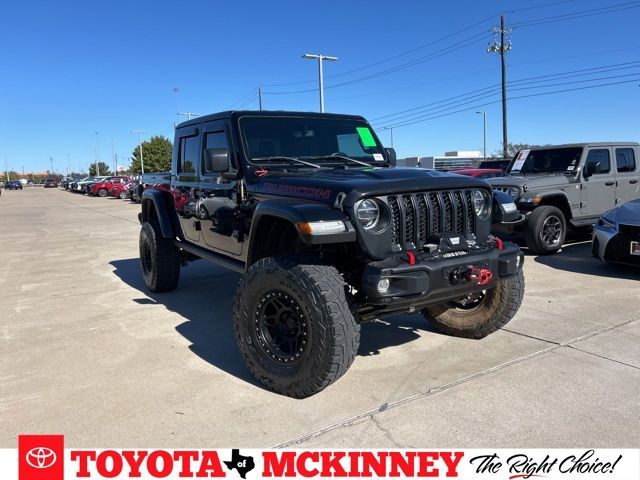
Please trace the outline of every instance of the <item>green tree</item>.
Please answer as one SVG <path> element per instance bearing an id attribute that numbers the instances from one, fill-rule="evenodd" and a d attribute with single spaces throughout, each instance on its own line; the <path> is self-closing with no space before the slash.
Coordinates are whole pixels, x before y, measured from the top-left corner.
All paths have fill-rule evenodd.
<path id="1" fill-rule="evenodd" d="M 108 164 L 107 164 L 103 162 L 98 162 L 99 172 L 99 176 L 104 176 L 111 175 Z M 89 175 L 94 176 L 96 175 L 95 163 L 93 163 L 89 165 Z"/>
<path id="2" fill-rule="evenodd" d="M 145 172 L 158 172 L 169 171 L 171 167 L 171 161 L 173 145 L 170 140 L 163 136 L 154 136 L 148 141 L 142 142 L 142 149 Z M 140 151 L 139 147 L 135 147 L 132 153 L 132 161 L 130 170 L 134 173 L 141 173 Z"/>

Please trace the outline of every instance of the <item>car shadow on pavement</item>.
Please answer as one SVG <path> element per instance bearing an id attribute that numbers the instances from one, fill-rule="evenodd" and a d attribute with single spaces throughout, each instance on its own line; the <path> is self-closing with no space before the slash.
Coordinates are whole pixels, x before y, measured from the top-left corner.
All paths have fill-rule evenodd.
<path id="1" fill-rule="evenodd" d="M 634 280 L 632 279 L 640 280 L 640 272 L 636 267 L 605 263 L 591 255 L 591 242 L 587 241 L 583 241 L 578 243 L 565 244 L 557 254 L 547 255 L 530 256 L 535 262 L 560 270 L 603 277 L 616 278 Z"/>
<path id="2" fill-rule="evenodd" d="M 232 311 L 233 295 L 240 275 L 202 261 L 195 262 L 182 269 L 180 283 L 175 291 L 158 294 L 149 292 L 146 287 L 142 278 L 138 258 L 132 258 L 109 262 L 115 269 L 113 273 L 122 281 L 141 293 L 141 297 L 132 300 L 139 305 L 163 305 L 169 310 L 177 313 L 186 320 L 176 327 L 176 331 L 186 338 L 190 343 L 189 349 L 203 360 L 224 371 L 255 386 L 261 387 L 248 370 L 237 348 L 232 323 Z M 361 330 L 361 340 L 358 355 L 363 356 L 379 355 L 383 349 L 401 345 L 418 339 L 420 330 L 425 331 L 430 329 L 427 322 L 421 314 L 407 315 L 395 315 L 378 321 L 363 323 Z"/>

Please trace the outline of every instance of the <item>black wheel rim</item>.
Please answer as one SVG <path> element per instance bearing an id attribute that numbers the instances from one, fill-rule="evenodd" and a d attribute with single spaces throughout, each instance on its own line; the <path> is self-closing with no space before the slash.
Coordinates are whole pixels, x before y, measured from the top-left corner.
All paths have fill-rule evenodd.
<path id="1" fill-rule="evenodd" d="M 256 336 L 261 349 L 274 361 L 284 364 L 292 364 L 301 358 L 307 349 L 308 341 L 309 322 L 298 303 L 288 294 L 279 290 L 274 290 L 263 295 L 257 305 L 255 311 L 254 324 Z"/>
<path id="2" fill-rule="evenodd" d="M 483 291 L 473 292 L 464 297 L 462 297 L 453 301 L 449 302 L 449 306 L 456 309 L 468 311 L 479 309 L 485 302 L 487 298 L 487 290 L 481 290 Z"/>
<path id="3" fill-rule="evenodd" d="M 558 217 L 554 215 L 548 216 L 543 223 L 541 231 L 541 239 L 543 243 L 546 247 L 553 248 L 559 245 L 562 233 L 562 226 L 561 221 Z"/>
<path id="4" fill-rule="evenodd" d="M 141 260 L 142 268 L 145 275 L 151 274 L 152 269 L 152 253 L 151 248 L 148 241 L 144 240 L 142 243 Z"/>

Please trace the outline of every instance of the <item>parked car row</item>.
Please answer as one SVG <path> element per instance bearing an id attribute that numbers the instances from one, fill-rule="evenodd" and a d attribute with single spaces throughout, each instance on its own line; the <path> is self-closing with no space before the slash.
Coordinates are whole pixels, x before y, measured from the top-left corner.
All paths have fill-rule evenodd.
<path id="1" fill-rule="evenodd" d="M 148 187 L 157 183 L 156 175 L 167 175 L 163 173 L 151 173 L 149 174 L 130 176 L 89 176 L 77 179 L 69 178 L 63 179 L 60 185 L 63 189 L 74 193 L 100 197 L 112 197 L 122 199 L 128 199 L 135 203 L 140 203 L 143 190 Z"/>

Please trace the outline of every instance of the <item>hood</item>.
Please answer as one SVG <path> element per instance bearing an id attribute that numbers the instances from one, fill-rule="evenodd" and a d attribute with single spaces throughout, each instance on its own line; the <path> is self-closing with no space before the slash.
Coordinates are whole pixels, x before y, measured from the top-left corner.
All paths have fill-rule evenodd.
<path id="1" fill-rule="evenodd" d="M 637 200 L 630 201 L 617 208 L 616 218 L 616 222 L 625 224 L 634 225 L 640 225 L 640 199 L 635 199 Z"/>
<path id="2" fill-rule="evenodd" d="M 273 172 L 260 178 L 249 187 L 257 193 L 309 199 L 333 203 L 340 192 L 347 196 L 346 204 L 352 203 L 359 199 L 367 196 L 392 194 L 426 190 L 464 188 L 489 188 L 486 182 L 475 178 L 418 168 L 366 168 L 362 169 L 325 169 L 312 171 L 285 173 Z"/>
<path id="3" fill-rule="evenodd" d="M 487 181 L 490 185 L 495 187 L 500 186 L 517 186 L 521 188 L 526 185 L 530 188 L 549 187 L 566 185 L 570 183 L 569 178 L 565 175 L 545 174 L 543 175 L 513 176 L 509 176 L 487 179 Z"/>

